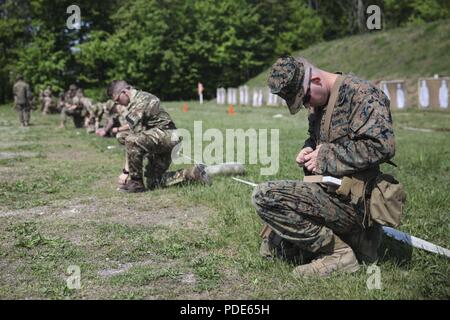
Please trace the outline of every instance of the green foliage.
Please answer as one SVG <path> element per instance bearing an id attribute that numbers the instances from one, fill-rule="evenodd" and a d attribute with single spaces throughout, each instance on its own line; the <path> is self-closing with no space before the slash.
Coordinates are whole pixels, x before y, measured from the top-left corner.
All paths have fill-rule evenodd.
<path id="1" fill-rule="evenodd" d="M 69 57 L 62 51 L 58 51 L 55 45 L 55 35 L 48 32 L 43 32 L 34 38 L 34 41 L 30 43 L 22 50 L 18 54 L 18 62 L 16 66 L 17 72 L 22 74 L 30 83 L 36 84 L 34 88 L 36 94 L 50 85 L 54 92 L 65 90 L 62 86 L 64 82 L 64 72 L 66 68 Z"/>
<path id="2" fill-rule="evenodd" d="M 287 18 L 284 24 L 282 24 L 282 30 L 276 40 L 277 42 L 276 53 L 277 55 L 290 54 L 295 51 L 306 48 L 310 45 L 317 42 L 322 39 L 323 29 L 322 19 L 311 9 L 304 4 L 299 4 L 298 1 L 288 1 L 284 7 L 287 12 L 285 15 Z M 298 10 L 299 6 L 302 10 Z"/>
<path id="3" fill-rule="evenodd" d="M 218 86 L 238 86 L 262 71 L 278 56 L 304 49 L 318 42 L 366 32 L 365 22 L 367 17 L 365 10 L 369 4 L 377 4 L 382 8 L 384 28 L 392 28 L 405 25 L 416 25 L 450 17 L 450 1 L 432 0 L 372 0 L 284 0 L 185 0 L 151 0 L 99 1 L 79 0 L 77 4 L 81 10 L 81 28 L 77 30 L 67 30 L 66 21 L 69 16 L 65 9 L 74 1 L 30 0 L 4 0 L 0 4 L 0 103 L 12 98 L 11 87 L 16 74 L 22 72 L 36 94 L 49 84 L 55 92 L 63 90 L 71 83 L 75 82 L 85 89 L 91 89 L 95 100 L 105 100 L 104 89 L 112 79 L 125 79 L 137 87 L 150 91 L 166 100 L 178 100 L 196 97 L 197 82 L 201 81 L 205 86 L 205 98 L 213 97 Z"/>
<path id="4" fill-rule="evenodd" d="M 445 19 L 449 17 L 450 13 L 450 1 L 434 0 L 384 0 L 384 7 L 386 14 L 386 19 L 389 26 L 418 25 L 428 22 L 431 22 L 440 19 Z"/>
<path id="5" fill-rule="evenodd" d="M 441 20 L 420 26 L 409 26 L 387 31 L 377 32 L 365 35 L 357 35 L 338 40 L 320 43 L 303 50 L 294 53 L 294 55 L 306 57 L 320 68 L 330 71 L 338 70 L 347 73 L 351 72 L 363 78 L 375 81 L 386 79 L 406 79 L 408 88 L 413 89 L 417 88 L 417 78 L 437 74 L 445 75 L 450 69 L 450 59 L 443 58 L 450 52 L 450 43 L 447 38 L 450 31 L 450 20 Z M 268 69 L 246 83 L 251 87 L 266 86 L 269 69 Z M 410 91 L 410 98 L 414 99 L 416 95 Z"/>
<path id="6" fill-rule="evenodd" d="M 215 86 L 237 86 L 261 70 L 273 56 L 306 46 L 307 44 L 321 39 L 320 19 L 306 5 L 294 6 L 298 1 L 290 1 L 287 6 L 278 6 L 270 1 L 257 6 L 246 0 L 217 2 L 213 0 L 191 1 L 149 1 L 139 0 L 123 4 L 111 18 L 115 27 L 115 32 L 111 34 L 101 31 L 91 33 L 87 41 L 77 47 L 76 60 L 82 67 L 83 72 L 79 78 L 87 83 L 106 83 L 112 79 L 123 78 L 140 87 L 156 93 L 163 99 L 181 99 L 195 96 L 197 81 L 203 81 L 206 86 L 206 92 L 210 95 L 215 92 Z M 272 13 L 272 8 L 281 8 L 275 17 Z"/>

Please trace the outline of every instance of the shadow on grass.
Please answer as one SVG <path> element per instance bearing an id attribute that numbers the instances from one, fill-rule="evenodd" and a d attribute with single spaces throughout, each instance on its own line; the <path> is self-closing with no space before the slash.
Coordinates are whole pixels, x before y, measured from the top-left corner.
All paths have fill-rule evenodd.
<path id="1" fill-rule="evenodd" d="M 393 262 L 400 267 L 407 269 L 409 268 L 412 257 L 413 247 L 403 242 L 394 239 L 388 236 L 383 235 L 383 239 L 378 252 L 380 262 L 385 262 L 389 261 Z"/>

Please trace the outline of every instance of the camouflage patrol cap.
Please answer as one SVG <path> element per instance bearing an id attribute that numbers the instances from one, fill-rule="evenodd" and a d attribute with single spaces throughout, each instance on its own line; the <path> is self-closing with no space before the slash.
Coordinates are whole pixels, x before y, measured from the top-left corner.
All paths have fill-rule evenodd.
<path id="1" fill-rule="evenodd" d="M 75 84 L 71 84 L 69 87 L 69 90 L 73 91 L 77 90 L 77 86 Z"/>
<path id="2" fill-rule="evenodd" d="M 268 80 L 268 85 L 272 94 L 276 94 L 286 101 L 291 114 L 296 114 L 302 106 L 305 94 L 305 89 L 303 85 L 305 77 L 305 65 L 291 56 L 284 56 L 286 57 L 279 58 L 272 67 Z"/>

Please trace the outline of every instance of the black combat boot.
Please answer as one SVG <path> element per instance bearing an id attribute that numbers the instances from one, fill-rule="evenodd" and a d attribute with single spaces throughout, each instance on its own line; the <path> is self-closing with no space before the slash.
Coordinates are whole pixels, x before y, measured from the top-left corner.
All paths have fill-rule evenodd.
<path id="1" fill-rule="evenodd" d="M 206 171 L 205 170 L 206 166 L 202 164 L 198 164 L 193 167 L 193 168 L 189 169 L 185 169 L 184 175 L 185 175 L 187 181 L 195 181 L 210 185 L 211 181 Z"/>
<path id="2" fill-rule="evenodd" d="M 345 239 L 347 242 L 353 249 L 359 261 L 364 262 L 369 264 L 374 263 L 378 260 L 378 250 L 381 244 L 383 231 L 381 225 L 374 222 L 372 226 L 368 228 L 360 230 L 351 234 L 345 236 Z"/>
<path id="3" fill-rule="evenodd" d="M 119 187 L 119 191 L 123 192 L 132 193 L 144 192 L 145 191 L 145 187 L 143 182 L 142 179 L 134 179 L 132 178 L 128 180 L 126 184 L 122 185 Z"/>

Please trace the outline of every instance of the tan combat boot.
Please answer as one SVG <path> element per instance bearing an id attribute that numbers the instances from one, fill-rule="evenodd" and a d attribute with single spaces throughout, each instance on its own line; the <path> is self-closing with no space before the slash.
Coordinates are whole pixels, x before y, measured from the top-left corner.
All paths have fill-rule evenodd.
<path id="1" fill-rule="evenodd" d="M 270 260 L 277 258 L 293 263 L 299 264 L 303 264 L 311 260 L 310 255 L 306 252 L 302 250 L 295 245 L 283 239 L 278 235 L 266 224 L 260 234 L 263 239 L 262 240 L 260 248 L 260 255 L 264 258 Z"/>
<path id="2" fill-rule="evenodd" d="M 330 243 L 331 249 L 325 250 L 329 252 L 323 254 L 308 264 L 298 266 L 293 270 L 293 274 L 298 277 L 317 276 L 326 277 L 335 272 L 346 272 L 351 273 L 355 272 L 359 269 L 359 265 L 355 255 L 351 247 L 334 234 L 334 240 L 331 245 Z"/>

